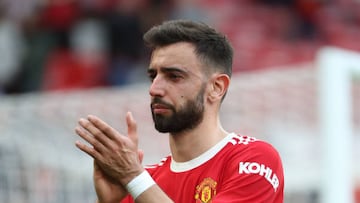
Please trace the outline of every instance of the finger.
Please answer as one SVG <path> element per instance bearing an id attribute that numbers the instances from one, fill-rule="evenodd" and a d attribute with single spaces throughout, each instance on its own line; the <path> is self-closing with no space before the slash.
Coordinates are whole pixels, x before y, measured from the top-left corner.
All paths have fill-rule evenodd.
<path id="1" fill-rule="evenodd" d="M 110 139 L 112 140 L 116 140 L 118 132 L 105 122 L 99 118 L 93 115 L 89 115 L 88 117 L 88 121 L 89 121 L 98 129 L 106 136 Z"/>
<path id="2" fill-rule="evenodd" d="M 75 143 L 76 147 L 90 156 L 95 159 L 101 159 L 101 157 L 102 157 L 100 153 L 92 147 L 89 146 L 85 144 L 80 141 L 76 141 Z"/>
<path id="3" fill-rule="evenodd" d="M 104 146 L 107 147 L 111 147 L 111 140 L 105 135 L 104 135 L 102 131 L 95 126 L 89 121 L 85 119 L 81 118 L 79 121 L 79 125 L 81 126 L 91 134 L 93 138 L 94 138 L 98 141 Z"/>
<path id="4" fill-rule="evenodd" d="M 135 121 L 131 112 L 128 112 L 126 115 L 126 119 L 128 131 L 128 135 L 131 140 L 137 145 L 135 146 L 138 146 L 138 142 L 137 127 L 136 121 Z"/>
<path id="5" fill-rule="evenodd" d="M 144 155 L 144 154 L 143 150 L 139 149 L 138 152 L 139 159 L 140 163 L 142 163 Z"/>
<path id="6" fill-rule="evenodd" d="M 95 160 L 93 162 L 93 166 L 95 171 L 100 169 L 99 168 L 99 167 Z"/>
<path id="7" fill-rule="evenodd" d="M 91 145 L 92 145 L 95 150 L 99 152 L 103 152 L 106 149 L 104 145 L 94 138 L 94 137 L 89 134 L 89 132 L 79 126 L 75 128 L 75 132 L 82 138 Z"/>

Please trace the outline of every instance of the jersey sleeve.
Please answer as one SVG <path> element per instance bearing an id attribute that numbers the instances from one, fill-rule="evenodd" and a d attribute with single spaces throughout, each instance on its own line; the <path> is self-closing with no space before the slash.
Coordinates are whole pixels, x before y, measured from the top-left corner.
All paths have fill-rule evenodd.
<path id="1" fill-rule="evenodd" d="M 212 202 L 213 203 L 258 203 L 262 202 L 273 203 L 283 203 L 283 194 L 284 184 L 283 169 L 280 157 L 278 153 L 274 148 L 274 147 L 267 143 L 262 141 L 257 141 L 249 144 L 244 150 L 238 150 L 239 147 L 234 150 L 228 155 L 226 165 L 224 168 L 224 174 L 222 183 L 219 187 L 217 193 Z"/>

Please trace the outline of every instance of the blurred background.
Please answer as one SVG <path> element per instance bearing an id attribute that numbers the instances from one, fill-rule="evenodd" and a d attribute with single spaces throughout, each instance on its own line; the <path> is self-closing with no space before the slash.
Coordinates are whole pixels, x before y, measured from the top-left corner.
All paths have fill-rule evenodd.
<path id="1" fill-rule="evenodd" d="M 146 70 L 149 59 L 149 53 L 142 43 L 142 34 L 152 26 L 169 19 L 188 19 L 204 21 L 226 34 L 234 46 L 234 75 L 232 84 L 222 110 L 223 123 L 228 130 L 270 141 L 279 151 L 284 162 L 286 187 L 285 202 L 294 203 L 320 203 L 323 153 L 319 114 L 319 74 L 316 64 L 317 54 L 323 47 L 332 46 L 360 53 L 360 0 L 354 0 L 131 0 L 0 0 L 0 202 L 13 203 L 39 203 L 94 202 L 95 195 L 92 183 L 92 160 L 75 148 L 74 141 L 78 139 L 74 132 L 78 119 L 89 114 L 98 115 L 122 132 L 126 132 L 125 111 L 132 111 L 139 124 L 140 146 L 145 152 L 144 164 L 156 163 L 169 153 L 167 136 L 154 131 L 149 109 L 148 84 Z M 352 164 L 351 173 L 354 202 L 360 203 L 360 76 L 355 75 L 351 81 L 351 109 L 353 132 L 351 155 Z"/>

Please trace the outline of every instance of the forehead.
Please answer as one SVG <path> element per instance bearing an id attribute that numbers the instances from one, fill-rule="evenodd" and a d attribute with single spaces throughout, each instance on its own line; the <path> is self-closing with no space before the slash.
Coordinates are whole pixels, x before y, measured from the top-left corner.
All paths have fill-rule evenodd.
<path id="1" fill-rule="evenodd" d="M 151 58 L 150 64 L 150 68 L 155 68 L 155 69 L 163 67 L 176 67 L 189 70 L 196 71 L 200 71 L 201 65 L 200 61 L 195 53 L 195 48 L 193 44 L 186 42 L 180 42 L 172 44 L 162 47 L 156 48 L 153 52 Z"/>

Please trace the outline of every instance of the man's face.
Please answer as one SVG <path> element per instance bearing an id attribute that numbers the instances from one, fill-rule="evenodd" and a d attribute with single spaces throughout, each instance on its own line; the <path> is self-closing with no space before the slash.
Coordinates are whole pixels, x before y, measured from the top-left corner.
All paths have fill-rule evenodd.
<path id="1" fill-rule="evenodd" d="M 193 129 L 202 121 L 205 109 L 204 102 L 204 95 L 206 91 L 206 83 L 202 71 L 201 64 L 195 54 L 193 44 L 181 42 L 157 49 L 153 52 L 148 72 L 152 83 L 149 92 L 151 96 L 151 110 L 156 129 L 160 132 L 169 132 L 174 134 Z"/>
<path id="2" fill-rule="evenodd" d="M 155 128 L 160 132 L 164 132 L 176 133 L 183 132 L 187 130 L 190 130 L 194 128 L 202 121 L 204 113 L 204 103 L 203 105 L 204 97 L 204 89 L 201 89 L 197 94 L 195 98 L 191 100 L 188 100 L 182 105 L 177 109 L 174 106 L 163 101 L 159 97 L 155 97 L 152 101 L 151 110 L 152 108 L 152 116 L 155 124 Z M 155 113 L 153 106 L 157 105 L 162 105 L 167 108 L 172 112 L 168 115 L 159 113 Z"/>

